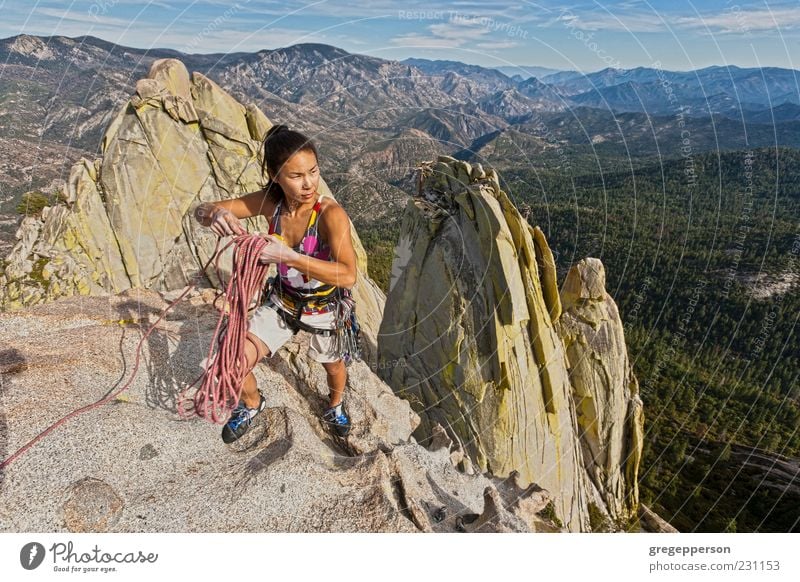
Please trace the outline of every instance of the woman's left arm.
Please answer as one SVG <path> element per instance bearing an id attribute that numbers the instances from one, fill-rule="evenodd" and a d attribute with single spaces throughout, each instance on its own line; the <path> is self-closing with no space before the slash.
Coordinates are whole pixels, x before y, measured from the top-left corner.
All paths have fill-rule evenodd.
<path id="1" fill-rule="evenodd" d="M 349 216 L 341 206 L 334 205 L 326 209 L 324 214 L 328 243 L 331 249 L 332 261 L 318 259 L 301 254 L 292 257 L 286 264 L 319 281 L 341 287 L 352 288 L 356 281 L 357 273 L 357 260 L 351 237 Z"/>

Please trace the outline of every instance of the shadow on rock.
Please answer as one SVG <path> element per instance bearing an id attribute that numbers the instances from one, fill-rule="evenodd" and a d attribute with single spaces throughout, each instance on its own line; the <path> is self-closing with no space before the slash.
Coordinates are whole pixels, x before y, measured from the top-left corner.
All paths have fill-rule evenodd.
<path id="1" fill-rule="evenodd" d="M 173 413 L 178 413 L 178 396 L 189 386 L 203 377 L 200 363 L 207 355 L 213 330 L 217 320 L 212 316 L 194 314 L 181 303 L 168 312 L 166 317 L 159 322 L 158 327 L 151 332 L 146 341 L 147 346 L 145 364 L 150 381 L 146 388 L 145 399 L 149 407 L 163 409 Z M 122 320 L 128 322 L 140 322 L 140 333 L 145 335 L 164 310 L 141 302 L 132 300 L 121 303 L 117 308 Z"/>
<path id="2" fill-rule="evenodd" d="M 430 487 L 441 505 L 434 513 L 433 517 L 435 521 L 441 523 L 441 528 L 447 528 L 454 532 L 461 532 L 465 531 L 464 524 L 474 522 L 479 516 L 471 511 L 470 508 L 446 491 L 427 473 L 426 478 Z"/>
<path id="3" fill-rule="evenodd" d="M 257 436 L 246 435 L 232 447 L 240 452 L 244 452 L 262 444 L 265 439 L 268 443 L 246 462 L 233 490 L 234 496 L 238 496 L 241 491 L 248 488 L 257 479 L 258 475 L 266 470 L 273 464 L 285 456 L 294 446 L 294 435 L 290 425 L 287 410 L 282 407 L 266 409 L 261 417 L 256 419 L 256 423 L 271 427 L 267 430 L 261 431 L 255 431 Z"/>

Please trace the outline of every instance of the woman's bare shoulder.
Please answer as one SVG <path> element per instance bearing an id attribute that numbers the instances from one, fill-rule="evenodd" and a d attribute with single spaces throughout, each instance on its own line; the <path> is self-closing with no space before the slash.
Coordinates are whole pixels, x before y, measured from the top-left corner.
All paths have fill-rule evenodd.
<path id="1" fill-rule="evenodd" d="M 330 196 L 327 195 L 320 198 L 321 210 L 322 211 L 328 208 L 336 206 L 340 206 L 337 201 Z"/>
<path id="2" fill-rule="evenodd" d="M 326 196 L 321 199 L 320 221 L 325 222 L 346 216 L 349 218 L 349 216 L 343 207 L 335 200 L 331 196 Z"/>
<path id="3" fill-rule="evenodd" d="M 349 220 L 349 216 L 342 206 L 335 200 L 329 196 L 325 196 L 321 201 L 320 218 L 320 229 L 326 236 L 329 231 L 329 225 L 335 221 L 344 219 L 345 217 Z"/>

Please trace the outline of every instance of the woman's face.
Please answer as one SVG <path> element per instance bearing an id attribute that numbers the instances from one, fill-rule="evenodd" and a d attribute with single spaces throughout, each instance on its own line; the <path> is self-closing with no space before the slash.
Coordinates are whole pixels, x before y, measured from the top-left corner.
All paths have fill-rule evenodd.
<path id="1" fill-rule="evenodd" d="M 304 204 L 316 199 L 320 176 L 316 155 L 312 151 L 303 150 L 292 155 L 280 170 L 275 181 L 281 186 L 287 198 L 294 204 Z"/>

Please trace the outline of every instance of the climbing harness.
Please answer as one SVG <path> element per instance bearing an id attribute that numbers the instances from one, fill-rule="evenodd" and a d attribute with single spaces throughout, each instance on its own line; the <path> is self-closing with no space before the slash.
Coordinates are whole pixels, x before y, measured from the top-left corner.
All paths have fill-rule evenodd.
<path id="1" fill-rule="evenodd" d="M 302 273 L 302 286 L 296 287 L 284 281 L 289 279 L 289 269 L 279 264 L 278 275 L 269 279 L 265 288 L 266 305 L 275 308 L 284 321 L 295 332 L 302 330 L 328 337 L 334 336 L 334 349 L 336 354 L 348 366 L 354 361 L 362 359 L 362 347 L 359 328 L 355 310 L 355 302 L 349 289 L 328 284 L 320 284 L 310 288 L 305 286 L 313 284 L 309 277 Z M 295 250 L 310 257 L 326 260 L 330 255 L 330 248 L 320 245 L 319 228 L 319 219 L 322 208 L 321 203 L 318 199 L 311 212 L 305 234 Z M 302 314 L 319 314 L 334 312 L 334 326 L 330 329 L 319 329 L 302 322 Z M 269 225 L 269 233 L 284 240 L 281 234 L 280 214 L 282 201 L 279 201 Z"/>
<path id="2" fill-rule="evenodd" d="M 334 336 L 333 350 L 337 357 L 343 359 L 347 368 L 354 362 L 362 359 L 362 346 L 360 330 L 356 315 L 356 304 L 350 289 L 334 287 L 333 291 L 322 298 L 315 297 L 300 297 L 293 295 L 288 286 L 280 286 L 280 277 L 270 277 L 265 288 L 265 305 L 274 308 L 286 324 L 296 333 L 301 330 L 327 337 Z M 334 311 L 334 326 L 330 329 L 317 328 L 302 322 L 303 311 L 309 305 L 318 308 L 327 308 L 322 313 Z M 282 304 L 289 306 L 288 310 L 275 303 L 272 298 L 274 292 L 278 295 Z"/>

